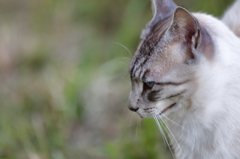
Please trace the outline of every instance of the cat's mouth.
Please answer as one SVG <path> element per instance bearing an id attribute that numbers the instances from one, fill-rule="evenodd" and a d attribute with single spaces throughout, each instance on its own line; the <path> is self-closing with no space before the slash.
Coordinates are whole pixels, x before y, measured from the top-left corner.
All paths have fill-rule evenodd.
<path id="1" fill-rule="evenodd" d="M 159 115 L 163 114 L 164 113 L 175 106 L 177 104 L 175 103 L 174 103 L 170 105 L 161 111 Z"/>
<path id="2" fill-rule="evenodd" d="M 154 107 L 145 109 L 145 113 L 142 113 L 138 111 L 137 112 L 141 118 L 145 118 L 152 117 L 153 114 L 157 115 L 155 114 L 161 115 L 171 109 L 177 105 L 178 104 L 174 102 L 174 103 L 171 104 L 165 108 L 159 113 L 156 113 L 154 112 L 158 110 Z"/>

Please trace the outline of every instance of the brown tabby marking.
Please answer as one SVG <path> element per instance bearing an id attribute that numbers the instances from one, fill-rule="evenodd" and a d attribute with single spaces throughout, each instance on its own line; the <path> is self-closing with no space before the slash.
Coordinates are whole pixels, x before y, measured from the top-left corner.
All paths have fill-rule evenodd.
<path id="1" fill-rule="evenodd" d="M 137 68 L 141 68 L 147 61 L 148 63 L 149 58 L 154 52 L 154 51 L 158 45 L 160 40 L 170 25 L 172 19 L 170 18 L 168 18 L 158 23 L 154 26 L 152 27 L 151 34 L 147 35 L 145 34 L 147 33 L 143 33 L 143 39 L 139 46 L 141 46 L 135 54 L 136 56 L 132 66 L 140 65 L 141 66 Z M 143 75 L 142 77 L 138 77 L 135 73 L 139 70 L 135 67 L 131 67 L 133 68 L 130 68 L 130 74 L 132 78 L 137 78 L 142 79 Z M 148 72 L 146 72 L 142 74 L 144 75 Z"/>
<path id="2" fill-rule="evenodd" d="M 176 103 L 174 103 L 172 104 L 164 109 L 165 110 L 161 111 L 160 116 L 162 114 L 176 105 Z"/>

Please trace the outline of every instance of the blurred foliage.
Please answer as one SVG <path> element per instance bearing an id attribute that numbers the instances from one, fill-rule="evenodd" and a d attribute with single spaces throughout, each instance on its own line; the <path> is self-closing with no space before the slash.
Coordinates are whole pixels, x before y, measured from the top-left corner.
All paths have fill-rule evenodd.
<path id="1" fill-rule="evenodd" d="M 167 144 L 163 145 L 163 140 L 161 135 L 160 135 L 156 125 L 151 119 L 145 119 L 141 122 L 142 126 L 141 131 L 137 129 L 136 131 L 135 138 L 133 135 L 130 140 L 130 142 L 128 137 L 123 138 L 123 140 L 116 142 L 107 144 L 107 148 L 109 155 L 110 158 L 118 159 L 135 158 L 142 159 L 153 158 L 151 159 L 158 158 L 162 158 L 167 159 L 172 157 L 168 149 Z"/>
<path id="2" fill-rule="evenodd" d="M 134 118 L 131 126 L 126 119 L 127 108 L 125 105 L 130 87 L 127 69 L 129 61 L 138 44 L 140 31 L 152 17 L 150 0 L 79 0 L 43 0 L 39 1 L 35 0 L 1 0 L 0 5 L 0 102 L 1 106 L 0 117 L 0 159 L 85 159 L 98 158 L 127 159 L 171 158 L 168 149 L 164 147 L 160 134 L 153 120 L 147 119 L 140 121 Z M 219 17 L 232 0 L 199 0 L 176 0 L 176 2 L 192 11 L 203 11 Z M 137 136 L 134 131 L 127 135 L 128 130 L 137 129 L 137 120 L 142 126 Z M 124 47 L 130 49 L 129 53 Z"/>

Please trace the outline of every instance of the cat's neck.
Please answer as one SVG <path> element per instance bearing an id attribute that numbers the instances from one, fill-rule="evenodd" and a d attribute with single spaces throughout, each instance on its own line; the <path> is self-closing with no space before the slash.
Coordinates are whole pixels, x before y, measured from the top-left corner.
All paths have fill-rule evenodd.
<path id="1" fill-rule="evenodd" d="M 230 149 L 234 151 L 231 152 L 238 152 L 236 145 L 240 145 L 240 136 L 238 132 L 240 131 L 240 127 L 239 125 L 240 121 L 239 117 L 240 111 L 236 107 L 237 101 L 222 100 L 222 103 L 217 101 L 210 103 L 204 103 L 207 104 L 203 107 L 200 107 L 195 110 L 191 109 L 181 114 L 173 116 L 169 116 L 164 118 L 171 133 L 168 133 L 176 155 L 178 159 L 186 159 L 221 158 L 229 158 L 233 157 L 238 158 L 231 153 Z"/>

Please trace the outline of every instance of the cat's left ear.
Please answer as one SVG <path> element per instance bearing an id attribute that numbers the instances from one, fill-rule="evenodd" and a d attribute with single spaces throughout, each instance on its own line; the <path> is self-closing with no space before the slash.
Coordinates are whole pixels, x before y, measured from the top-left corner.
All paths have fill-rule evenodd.
<path id="1" fill-rule="evenodd" d="M 200 38 L 200 26 L 196 18 L 193 17 L 192 14 L 185 9 L 181 7 L 177 7 L 174 12 L 174 13 L 171 26 L 169 29 L 171 36 L 176 37 L 182 41 L 182 42 L 186 42 L 186 44 L 191 44 L 191 48 L 192 47 L 196 49 L 198 47 Z"/>
<path id="2" fill-rule="evenodd" d="M 162 21 L 163 20 L 171 16 L 172 16 L 172 15 L 174 11 L 177 6 L 173 1 L 174 0 L 152 0 L 152 4 L 153 12 L 154 16 L 151 22 L 151 23 L 155 24 Z"/>

